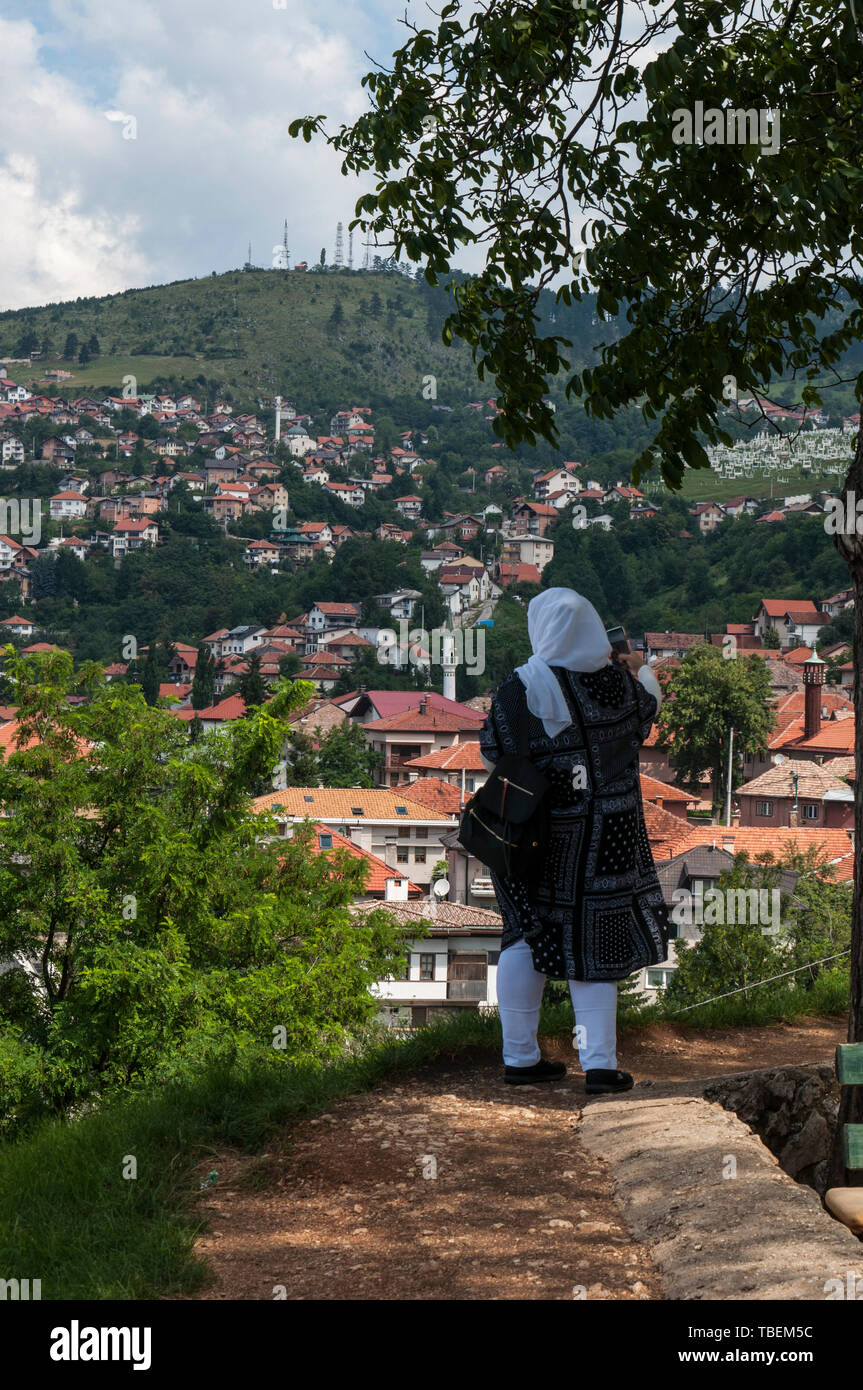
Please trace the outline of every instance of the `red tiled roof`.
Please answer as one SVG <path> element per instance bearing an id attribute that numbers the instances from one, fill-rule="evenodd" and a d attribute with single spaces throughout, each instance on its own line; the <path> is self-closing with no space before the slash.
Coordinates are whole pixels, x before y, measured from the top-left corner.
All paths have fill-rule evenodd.
<path id="1" fill-rule="evenodd" d="M 722 849 L 723 840 L 734 840 L 732 853 L 745 852 L 751 861 L 768 852 L 778 859 L 789 851 L 805 852 L 810 849 L 822 850 L 826 859 L 837 862 L 837 878 L 842 881 L 853 877 L 853 852 L 848 832 L 843 829 L 833 829 L 793 827 L 774 828 L 702 825 L 689 825 L 674 817 L 684 833 L 675 848 L 660 855 L 654 847 L 654 856 L 667 858 L 699 845 L 715 845 Z M 847 859 L 850 850 L 852 857 Z"/>
<path id="2" fill-rule="evenodd" d="M 641 789 L 643 801 L 673 801 L 690 803 L 697 802 L 698 796 L 641 772 L 640 777 Z"/>
<path id="3" fill-rule="evenodd" d="M 469 739 L 432 753 L 409 760 L 405 766 L 422 769 L 433 769 L 459 771 L 481 772 L 485 770 L 480 754 L 478 739 Z"/>
<path id="4" fill-rule="evenodd" d="M 369 894 L 375 893 L 384 894 L 388 880 L 404 880 L 407 876 L 387 864 L 377 856 L 364 849 L 329 826 L 319 822 L 314 824 L 314 835 L 311 846 L 313 853 L 320 855 L 327 855 L 333 851 L 345 851 L 352 857 L 360 860 L 368 865 L 369 871 L 364 891 Z M 408 880 L 408 897 L 413 898 L 421 897 L 424 893 L 422 889 Z M 332 850 L 321 848 L 320 835 L 331 836 Z"/>
<path id="5" fill-rule="evenodd" d="M 459 788 L 437 777 L 420 777 L 405 788 L 410 796 L 410 800 L 431 809 L 448 814 L 457 814 L 461 807 L 461 794 Z"/>
<path id="6" fill-rule="evenodd" d="M 350 701 L 356 701 L 361 694 L 365 694 L 382 718 L 418 709 L 421 701 L 426 700 L 428 709 L 434 711 L 442 711 L 473 718 L 478 729 L 486 716 L 464 704 L 449 699 L 435 692 L 373 690 L 362 692 L 356 690 L 336 699 L 335 703 L 342 705 Z"/>
<path id="7" fill-rule="evenodd" d="M 787 664 L 795 666 L 801 665 L 808 660 L 813 654 L 813 649 L 803 646 L 784 654 L 784 659 Z"/>
<path id="8" fill-rule="evenodd" d="M 174 710 L 176 717 L 190 722 L 197 714 L 201 720 L 230 722 L 244 717 L 246 710 L 245 702 L 240 695 L 233 695 L 211 706 L 196 711 L 190 707 L 186 707 Z"/>
<path id="9" fill-rule="evenodd" d="M 375 732 L 401 730 L 439 732 L 474 732 L 478 739 L 482 717 L 478 718 L 476 712 L 470 711 L 470 717 L 433 709 L 423 714 L 417 709 L 411 709 L 398 714 L 380 719 L 367 726 Z"/>
<path id="10" fill-rule="evenodd" d="M 792 610 L 796 613 L 806 613 L 819 618 L 823 616 L 812 601 L 795 599 L 789 600 L 762 599 L 762 605 L 768 616 L 772 618 L 783 617 Z"/>

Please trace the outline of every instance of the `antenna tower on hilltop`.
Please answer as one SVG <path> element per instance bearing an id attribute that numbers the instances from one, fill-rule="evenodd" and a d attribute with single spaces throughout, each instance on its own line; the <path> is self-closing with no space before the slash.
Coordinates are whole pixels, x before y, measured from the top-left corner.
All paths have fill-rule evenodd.
<path id="1" fill-rule="evenodd" d="M 284 222 L 283 244 L 284 252 L 284 259 L 285 263 L 284 268 L 288 270 L 290 269 L 290 261 L 288 245 L 288 224 L 286 219 Z"/>
<path id="2" fill-rule="evenodd" d="M 348 252 L 348 268 L 353 270 L 353 229 L 349 229 Z"/>
<path id="3" fill-rule="evenodd" d="M 334 266 L 337 270 L 343 268 L 344 262 L 344 250 L 343 225 L 340 220 L 337 225 L 335 250 L 334 261 Z"/>

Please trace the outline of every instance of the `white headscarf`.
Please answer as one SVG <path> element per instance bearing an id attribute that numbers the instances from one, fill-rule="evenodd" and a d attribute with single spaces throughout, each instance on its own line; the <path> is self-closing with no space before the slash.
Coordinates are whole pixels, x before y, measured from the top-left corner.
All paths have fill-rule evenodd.
<path id="1" fill-rule="evenodd" d="M 554 737 L 570 725 L 571 719 L 566 700 L 551 667 L 558 666 L 571 671 L 593 672 L 610 663 L 610 643 L 603 623 L 592 604 L 572 589 L 558 587 L 546 590 L 531 600 L 528 607 L 528 630 L 534 655 L 515 671 L 526 687 L 528 709 L 542 721 L 548 737 Z"/>

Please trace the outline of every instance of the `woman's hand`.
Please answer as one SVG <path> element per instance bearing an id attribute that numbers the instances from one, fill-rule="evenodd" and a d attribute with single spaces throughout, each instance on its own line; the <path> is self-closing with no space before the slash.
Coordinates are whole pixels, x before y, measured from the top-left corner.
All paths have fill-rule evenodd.
<path id="1" fill-rule="evenodd" d="M 615 658 L 618 663 L 626 666 L 634 676 L 637 675 L 639 669 L 645 664 L 640 652 L 630 652 L 628 653 L 616 653 Z"/>

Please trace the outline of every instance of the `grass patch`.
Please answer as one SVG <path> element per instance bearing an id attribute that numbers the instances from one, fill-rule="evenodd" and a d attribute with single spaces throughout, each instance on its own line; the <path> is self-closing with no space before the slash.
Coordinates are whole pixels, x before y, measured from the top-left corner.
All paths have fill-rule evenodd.
<path id="1" fill-rule="evenodd" d="M 209 1279 L 208 1265 L 194 1254 L 194 1241 L 202 1226 L 193 1201 L 199 1188 L 193 1171 L 212 1149 L 229 1143 L 255 1152 L 274 1131 L 297 1117 L 324 1110 L 341 1097 L 371 1089 L 392 1074 L 473 1049 L 499 1047 L 499 1019 L 469 1010 L 403 1038 L 384 1037 L 372 1042 L 359 1056 L 334 1064 L 217 1066 L 152 1093 L 137 1094 L 68 1123 L 46 1124 L 0 1151 L 0 1277 L 41 1279 L 43 1300 L 136 1300 L 172 1297 L 203 1287 Z M 130 1158 L 137 1163 L 137 1178 L 122 1177 Z"/>
<path id="2" fill-rule="evenodd" d="M 661 1001 L 658 1017 L 670 1023 L 684 1023 L 703 1028 L 757 1026 L 794 1021 L 806 1016 L 826 1017 L 847 1014 L 849 1007 L 849 977 L 847 967 L 823 972 L 815 981 L 811 990 L 786 986 L 775 990 L 770 986 L 754 987 L 747 996 L 742 993 L 682 1011 L 667 1001 Z"/>

